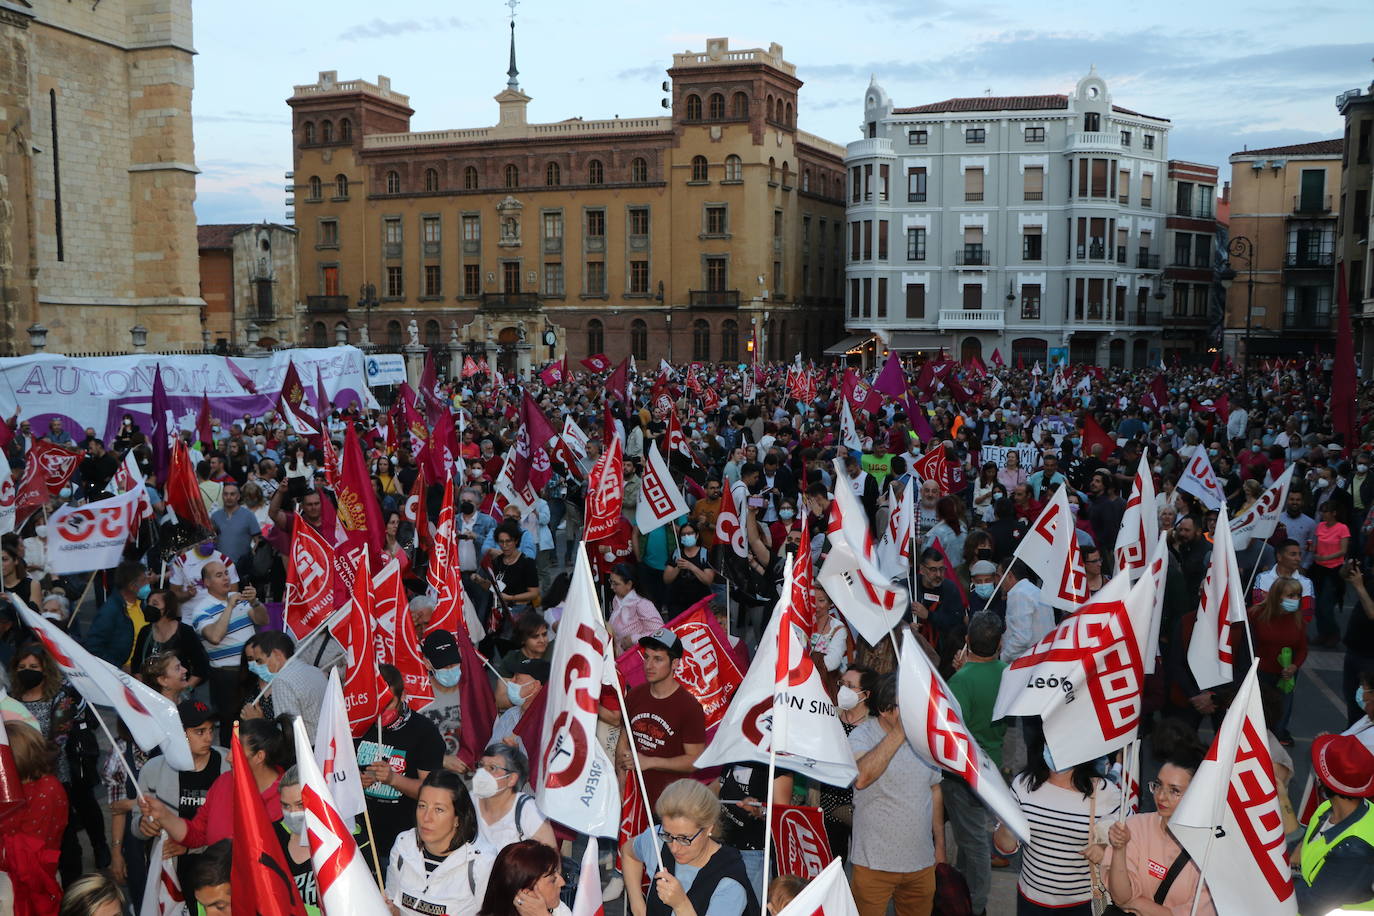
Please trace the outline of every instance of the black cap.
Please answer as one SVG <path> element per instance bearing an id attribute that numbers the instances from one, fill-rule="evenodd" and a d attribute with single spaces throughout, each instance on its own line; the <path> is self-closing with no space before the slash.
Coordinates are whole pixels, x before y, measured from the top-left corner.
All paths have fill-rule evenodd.
<path id="1" fill-rule="evenodd" d="M 210 707 L 201 701 L 193 700 L 187 700 L 180 703 L 177 707 L 183 729 L 197 728 L 208 721 L 215 720 L 219 718 Z"/>
<path id="2" fill-rule="evenodd" d="M 461 663 L 462 657 L 454 636 L 449 630 L 436 630 L 429 633 L 424 639 L 422 649 L 424 656 L 436 670 L 450 667 Z"/>
<path id="3" fill-rule="evenodd" d="M 527 675 L 543 684 L 547 683 L 551 674 L 551 667 L 548 661 L 541 659 L 533 659 L 522 656 L 520 660 L 512 666 L 511 676 L 522 674 Z"/>
<path id="4" fill-rule="evenodd" d="M 674 631 L 666 627 L 661 627 L 652 634 L 641 638 L 639 642 L 640 647 L 659 649 L 667 652 L 672 659 L 679 659 L 685 654 L 681 641 Z"/>

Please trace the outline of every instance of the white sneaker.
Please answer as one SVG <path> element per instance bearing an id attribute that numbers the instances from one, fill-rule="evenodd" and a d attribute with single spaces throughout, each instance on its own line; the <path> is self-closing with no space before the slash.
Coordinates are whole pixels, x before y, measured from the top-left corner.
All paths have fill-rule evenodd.
<path id="1" fill-rule="evenodd" d="M 622 875 L 619 873 L 614 873 L 603 890 L 603 903 L 611 902 L 620 898 L 624 892 L 625 887 Z"/>

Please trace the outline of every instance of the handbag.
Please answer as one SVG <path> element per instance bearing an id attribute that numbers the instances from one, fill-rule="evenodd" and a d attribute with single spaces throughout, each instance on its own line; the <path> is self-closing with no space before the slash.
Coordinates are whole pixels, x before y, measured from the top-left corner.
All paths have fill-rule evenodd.
<path id="1" fill-rule="evenodd" d="M 1092 894 L 1092 908 L 1093 916 L 1130 916 L 1127 912 L 1113 902 L 1101 874 L 1099 863 L 1090 863 Z M 1090 803 L 1089 844 L 1091 846 L 1096 834 L 1096 799 L 1097 789 L 1095 781 Z"/>
<path id="2" fill-rule="evenodd" d="M 958 870 L 948 863 L 938 863 L 935 867 L 935 885 L 934 902 L 932 912 L 947 916 L 974 916 L 972 908 L 971 894 L 966 879 Z"/>

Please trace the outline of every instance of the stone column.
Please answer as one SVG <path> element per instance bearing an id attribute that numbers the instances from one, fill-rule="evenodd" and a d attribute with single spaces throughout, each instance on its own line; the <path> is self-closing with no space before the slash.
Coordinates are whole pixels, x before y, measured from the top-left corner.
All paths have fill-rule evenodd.
<path id="1" fill-rule="evenodd" d="M 463 346 L 459 339 L 458 331 L 459 327 L 457 321 L 453 320 L 450 326 L 450 337 L 447 345 L 449 357 L 449 373 L 448 377 L 451 381 L 460 379 L 463 365 Z"/>
<path id="2" fill-rule="evenodd" d="M 426 348 L 422 346 L 407 345 L 402 348 L 406 367 L 407 380 L 413 388 L 418 388 L 423 371 Z"/>

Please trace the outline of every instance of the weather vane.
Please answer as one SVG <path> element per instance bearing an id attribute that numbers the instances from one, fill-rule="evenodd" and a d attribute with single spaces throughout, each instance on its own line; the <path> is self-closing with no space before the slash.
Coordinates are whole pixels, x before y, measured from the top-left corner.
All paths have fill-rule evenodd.
<path id="1" fill-rule="evenodd" d="M 510 8 L 510 17 L 512 21 L 512 25 L 516 15 L 516 7 L 518 6 L 519 0 L 505 0 L 505 4 Z"/>

